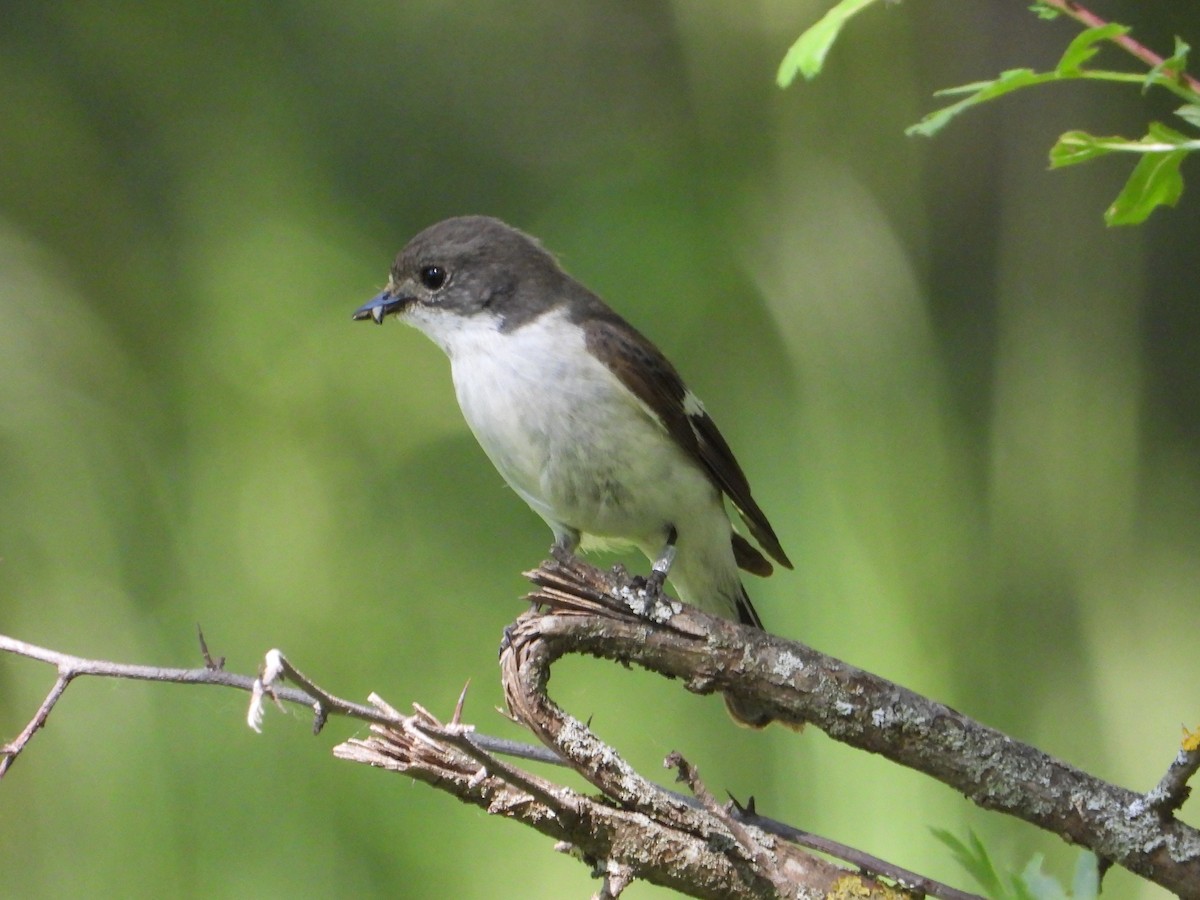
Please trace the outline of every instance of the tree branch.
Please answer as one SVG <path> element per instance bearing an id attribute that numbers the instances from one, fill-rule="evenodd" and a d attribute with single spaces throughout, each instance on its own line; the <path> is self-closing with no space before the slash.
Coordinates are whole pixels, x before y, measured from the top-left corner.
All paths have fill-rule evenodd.
<path id="1" fill-rule="evenodd" d="M 859 897 L 892 896 L 880 876 L 911 892 L 956 900 L 972 896 L 735 806 L 720 807 L 689 764 L 676 753 L 666 760 L 690 786 L 695 798 L 675 794 L 639 775 L 584 725 L 557 707 L 545 693 L 552 664 L 566 653 L 583 653 L 643 666 L 703 693 L 722 691 L 751 700 L 786 724 L 813 723 L 834 738 L 917 769 L 957 789 L 980 805 L 1018 816 L 1084 847 L 1184 896 L 1200 895 L 1200 833 L 1174 818 L 1200 761 L 1194 740 L 1181 751 L 1155 791 L 1142 796 L 1102 781 L 926 698 L 807 647 L 719 619 L 673 601 L 649 603 L 643 581 L 567 559 L 546 563 L 530 576 L 538 588 L 530 597 L 544 609 L 524 613 L 507 631 L 500 664 L 510 712 L 544 742 L 549 750 L 481 735 L 461 721 L 463 697 L 446 725 L 421 708 L 406 717 L 373 695 L 369 707 L 343 700 L 317 686 L 276 650 L 269 653 L 259 678 L 226 672 L 201 643 L 205 668 L 181 669 L 122 664 L 76 657 L 0 636 L 0 649 L 55 665 L 58 678 L 33 717 L 0 758 L 1 775 L 39 730 L 72 680 L 82 675 L 218 685 L 252 692 L 250 724 L 259 726 L 266 697 L 312 708 L 316 731 L 333 713 L 371 722 L 371 736 L 335 747 L 337 756 L 406 773 L 496 814 L 514 818 L 558 840 L 558 848 L 587 862 L 604 883 L 597 897 L 616 897 L 633 879 L 644 879 L 698 896 L 791 896 L 800 884 L 816 897 L 853 885 Z M 586 796 L 503 762 L 497 753 L 569 765 L 602 791 L 601 797 Z M 861 871 L 850 871 L 799 848 L 793 842 L 849 861 Z M 281 686 L 286 677 L 303 690 Z"/>
<path id="2" fill-rule="evenodd" d="M 199 668 L 178 668 L 119 663 L 76 656 L 0 635 L 0 651 L 55 665 L 58 675 L 53 686 L 32 718 L 15 738 L 0 747 L 0 779 L 6 773 L 32 738 L 44 725 L 64 691 L 76 677 L 89 676 L 171 683 L 218 686 L 245 691 L 257 698 L 247 719 L 261 716 L 261 703 L 265 698 L 301 705 L 314 711 L 314 732 L 318 732 L 328 715 L 333 714 L 377 724 L 396 724 L 404 718 L 400 713 L 377 706 L 367 706 L 330 695 L 314 685 L 293 667 L 279 651 L 269 651 L 268 660 L 278 659 L 283 662 L 274 679 L 235 673 L 222 669 L 224 658 L 212 659 L 200 634 L 201 652 L 207 664 Z M 562 764 L 561 759 L 547 748 L 481 735 L 477 739 L 488 751 L 545 763 Z M 286 672 L 303 688 L 313 688 L 313 693 L 280 685 L 277 678 Z"/>
<path id="3" fill-rule="evenodd" d="M 518 819 L 560 839 L 559 849 L 585 860 L 605 882 L 598 897 L 615 897 L 637 876 L 699 896 L 765 896 L 763 879 L 729 856 L 730 832 L 738 834 L 739 845 L 761 856 L 759 845 L 748 842 L 749 828 L 727 823 L 743 820 L 770 845 L 778 844 L 788 875 L 818 898 L 850 884 L 860 897 L 898 897 L 870 878 L 778 842 L 776 837 L 846 858 L 855 865 L 915 887 L 921 894 L 953 900 L 980 900 L 851 849 L 739 809 L 712 814 L 702 836 L 679 826 L 693 826 L 706 814 L 699 803 L 644 781 L 647 791 L 661 796 L 660 808 L 673 811 L 667 820 L 657 819 L 604 798 L 589 798 L 504 763 L 496 753 L 564 766 L 566 762 L 553 750 L 480 734 L 460 722 L 465 688 L 450 724 L 444 725 L 415 703 L 416 715 L 405 716 L 374 695 L 368 707 L 337 697 L 308 678 L 277 649 L 268 652 L 259 677 L 226 672 L 209 653 L 201 633 L 200 645 L 205 667 L 190 669 L 125 664 L 70 655 L 0 635 L 0 650 L 51 664 L 59 671 L 51 691 L 18 737 L 2 748 L 5 770 L 44 724 L 71 681 L 82 675 L 230 687 L 251 693 L 249 725 L 260 728 L 266 698 L 300 704 L 314 711 L 314 732 L 333 714 L 369 721 L 374 736 L 366 741 L 353 740 L 334 748 L 337 756 L 408 773 L 495 813 Z M 282 685 L 284 678 L 298 683 L 301 691 Z M 724 822 L 727 835 L 714 840 Z M 604 747 L 607 756 L 616 759 L 616 752 Z"/>
<path id="4" fill-rule="evenodd" d="M 835 739 L 922 772 L 956 789 L 980 806 L 1019 817 L 1184 896 L 1200 896 L 1200 832 L 1176 819 L 1167 806 L 1106 782 L 907 689 L 799 644 L 681 606 L 660 624 L 634 615 L 626 606 L 632 583 L 619 573 L 604 573 L 579 562 L 550 561 L 528 576 L 540 587 L 530 597 L 549 611 L 524 613 L 510 630 L 501 663 L 511 707 L 531 710 L 539 736 L 559 749 L 582 771 L 590 749 L 585 741 L 578 745 L 540 710 L 552 663 L 567 653 L 583 653 L 636 665 L 682 681 L 697 693 L 724 692 L 754 703 L 786 724 L 812 723 Z M 626 773 L 598 764 L 595 771 L 620 794 Z"/>
<path id="5" fill-rule="evenodd" d="M 252 691 L 256 679 L 250 676 L 228 672 L 211 663 L 205 647 L 204 652 L 209 661 L 204 668 L 187 669 L 127 664 L 78 657 L 0 635 L 0 651 L 19 655 L 53 665 L 57 671 L 57 680 L 33 717 L 16 738 L 0 747 L 0 779 L 4 776 L 35 734 L 42 728 L 54 707 L 72 681 L 79 676 L 92 676 L 187 684 L 206 684 Z M 312 707 L 314 699 L 299 691 L 284 689 L 278 692 L 278 699 Z M 356 710 L 347 709 L 343 714 L 362 718 L 375 714 L 365 706 Z"/>
<path id="6" fill-rule="evenodd" d="M 797 886 L 804 886 L 813 898 L 831 896 L 840 888 L 849 896 L 884 899 L 905 896 L 875 880 L 799 850 L 750 825 L 737 825 L 738 838 L 715 816 L 647 781 L 639 793 L 627 795 L 637 803 L 634 809 L 610 796 L 590 797 L 527 772 L 519 771 L 481 750 L 468 726 L 442 724 L 420 707 L 414 715 L 393 726 L 371 725 L 371 738 L 350 740 L 333 749 L 337 757 L 407 774 L 494 814 L 515 819 L 558 841 L 556 848 L 585 862 L 605 882 L 597 897 L 614 897 L 634 879 L 642 879 L 697 897 L 756 898 L 794 896 Z M 965 899 L 968 895 L 952 891 L 929 895 Z M 767 854 L 757 863 L 745 856 Z M 922 887 L 939 885 L 916 878 Z M 616 759 L 615 751 L 605 747 L 609 758 Z M 587 730 L 581 724 L 574 737 Z"/>

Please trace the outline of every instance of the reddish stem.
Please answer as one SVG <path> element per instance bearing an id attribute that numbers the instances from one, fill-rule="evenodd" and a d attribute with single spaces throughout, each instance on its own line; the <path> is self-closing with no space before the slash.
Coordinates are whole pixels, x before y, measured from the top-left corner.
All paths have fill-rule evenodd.
<path id="1" fill-rule="evenodd" d="M 1043 0 L 1045 5 L 1059 11 L 1087 27 L 1099 27 L 1110 24 L 1075 0 Z M 1110 38 L 1111 42 L 1153 68 L 1161 66 L 1166 60 L 1130 36 L 1126 34 Z M 1185 72 L 1167 68 L 1164 72 L 1180 80 L 1195 94 L 1200 95 L 1200 81 Z"/>

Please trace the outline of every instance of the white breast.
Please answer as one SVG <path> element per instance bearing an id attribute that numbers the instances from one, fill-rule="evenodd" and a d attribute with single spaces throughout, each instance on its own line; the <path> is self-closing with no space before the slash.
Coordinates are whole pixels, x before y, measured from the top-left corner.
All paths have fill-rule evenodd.
<path id="1" fill-rule="evenodd" d="M 555 519 L 553 484 L 547 483 L 546 472 L 563 453 L 569 430 L 578 431 L 579 405 L 590 406 L 602 388 L 607 371 L 593 361 L 583 344 L 582 332 L 555 311 L 508 333 L 499 332 L 493 324 L 478 328 L 466 328 L 455 338 L 450 354 L 456 394 L 466 420 L 486 453 L 509 483 L 543 516 Z M 594 439 L 576 432 L 575 441 Z"/>
<path id="2" fill-rule="evenodd" d="M 463 317 L 440 310 L 415 310 L 409 321 L 427 333 L 450 357 L 457 398 L 469 427 L 504 479 L 560 536 L 566 530 L 579 531 L 586 545 L 633 544 L 653 558 L 660 552 L 668 527 L 678 528 L 680 549 L 671 576 L 684 598 L 732 615 L 741 590 L 730 542 L 730 526 L 719 493 L 700 466 L 677 445 L 655 415 L 602 363 L 587 350 L 583 330 L 558 309 L 508 332 L 500 332 L 498 319 L 484 315 Z"/>
<path id="3" fill-rule="evenodd" d="M 458 318 L 452 333 L 443 333 L 438 340 L 450 356 L 456 393 L 464 416 L 479 442 L 508 483 L 551 525 L 564 524 L 600 538 L 616 538 L 639 543 L 643 535 L 656 542 L 663 523 L 682 513 L 678 506 L 690 497 L 712 504 L 713 489 L 696 465 L 677 448 L 655 416 L 585 346 L 583 330 L 556 309 L 510 332 L 499 332 L 496 320 L 483 317 Z"/>

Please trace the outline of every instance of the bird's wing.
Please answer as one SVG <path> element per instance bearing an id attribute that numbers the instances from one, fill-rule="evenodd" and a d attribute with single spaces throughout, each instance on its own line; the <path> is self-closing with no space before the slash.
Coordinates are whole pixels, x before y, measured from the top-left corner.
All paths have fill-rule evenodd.
<path id="1" fill-rule="evenodd" d="M 599 359 L 655 414 L 668 432 L 689 455 L 693 457 L 720 490 L 728 496 L 752 535 L 769 555 L 787 568 L 792 566 L 767 518 L 752 496 L 748 481 L 727 443 L 698 399 L 688 390 L 672 365 L 651 342 L 620 320 L 596 317 L 584 323 L 587 348 Z M 770 563 L 748 543 L 735 535 L 734 550 L 741 567 L 756 574 L 770 574 Z"/>

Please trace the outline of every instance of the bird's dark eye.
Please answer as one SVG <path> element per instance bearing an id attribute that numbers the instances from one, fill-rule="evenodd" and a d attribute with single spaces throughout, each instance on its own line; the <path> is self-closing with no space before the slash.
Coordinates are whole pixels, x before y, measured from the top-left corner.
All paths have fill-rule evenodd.
<path id="1" fill-rule="evenodd" d="M 444 285 L 447 279 L 447 272 L 443 267 L 436 265 L 428 265 L 421 268 L 418 274 L 421 282 L 428 290 L 438 290 Z"/>

